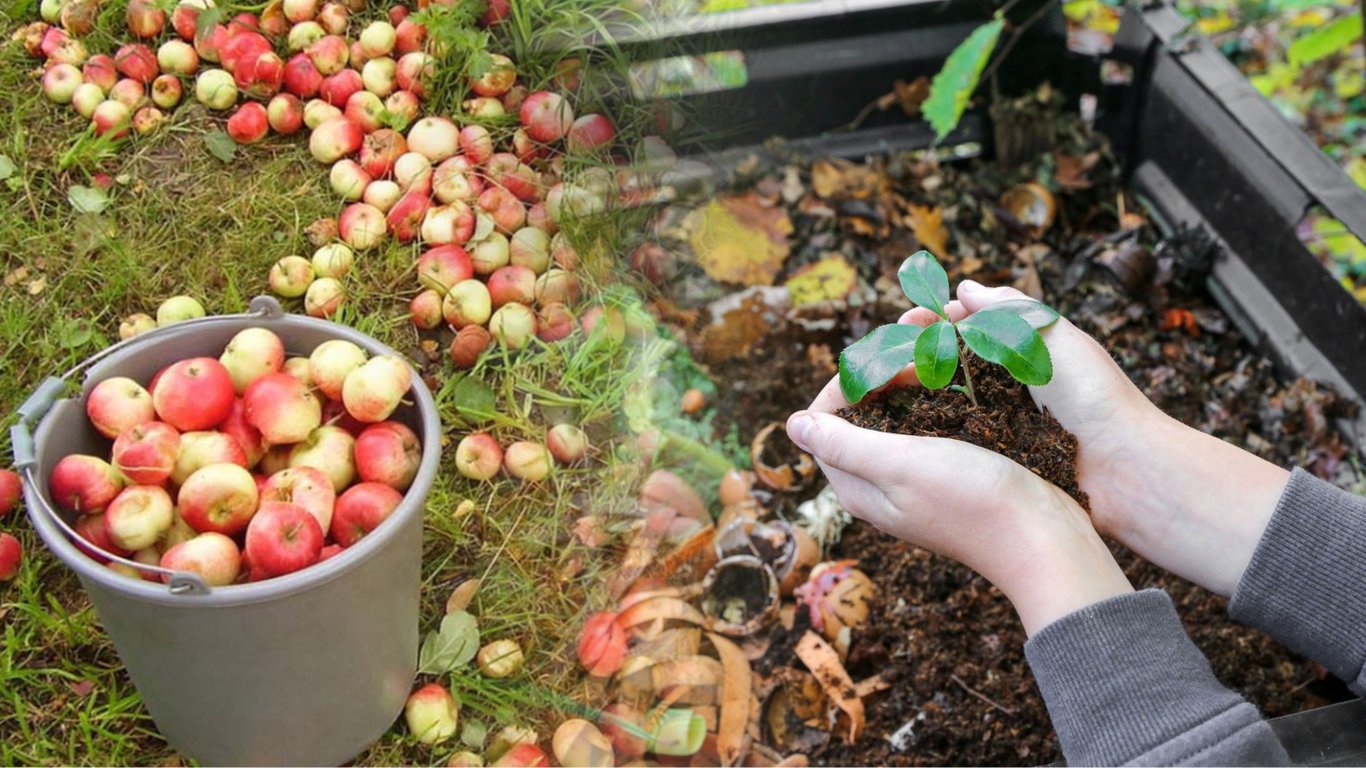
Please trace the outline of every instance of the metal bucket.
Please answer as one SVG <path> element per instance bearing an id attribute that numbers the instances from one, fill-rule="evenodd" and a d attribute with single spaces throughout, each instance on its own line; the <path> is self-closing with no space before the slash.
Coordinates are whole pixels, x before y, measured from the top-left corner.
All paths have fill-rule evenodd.
<path id="1" fill-rule="evenodd" d="M 353 329 L 310 318 L 284 314 L 274 299 L 257 298 L 249 314 L 203 318 L 158 330 L 115 346 L 87 362 L 81 399 L 61 399 L 67 383 L 49 378 L 20 410 L 20 422 L 12 431 L 17 463 L 24 475 L 26 506 L 34 528 L 54 555 L 76 572 L 159 730 L 174 748 L 205 765 L 338 765 L 356 756 L 387 730 L 401 711 L 416 673 L 423 507 L 438 466 L 440 429 L 433 396 L 416 376 L 407 402 L 390 417 L 411 426 L 424 447 L 419 473 L 398 507 L 383 524 L 337 556 L 303 570 L 264 582 L 209 588 L 194 574 L 163 572 L 169 583 L 143 581 L 119 574 L 92 559 L 73 543 L 70 516 L 60 516 L 48 493 L 48 479 L 55 464 L 68 453 L 108 454 L 110 444 L 86 420 L 83 402 L 96 382 L 121 375 L 146 383 L 158 369 L 188 356 L 217 356 L 232 336 L 248 327 L 265 327 L 279 335 L 290 354 L 305 354 L 328 339 L 348 339 L 373 355 L 398 353 Z M 149 567 L 112 557 L 146 571 Z M 31 422 L 41 418 L 31 438 Z"/>

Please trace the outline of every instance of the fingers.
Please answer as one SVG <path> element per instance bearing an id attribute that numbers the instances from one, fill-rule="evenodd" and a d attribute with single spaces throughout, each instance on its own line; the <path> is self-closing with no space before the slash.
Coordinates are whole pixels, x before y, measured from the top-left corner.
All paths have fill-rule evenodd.
<path id="1" fill-rule="evenodd" d="M 807 410 L 822 413 L 831 413 L 847 406 L 849 402 L 844 398 L 839 385 L 839 379 L 838 374 L 828 382 L 808 408 Z"/>
<path id="2" fill-rule="evenodd" d="M 831 414 L 809 411 L 798 411 L 787 420 L 787 432 L 792 441 L 824 465 L 875 483 L 908 449 L 908 437 L 858 428 Z"/>
<path id="3" fill-rule="evenodd" d="M 978 311 L 998 302 L 1010 299 L 1020 299 L 1033 300 L 1031 297 L 1012 287 L 1007 286 L 989 287 L 983 285 L 972 280 L 964 280 L 958 285 L 957 292 L 958 300 L 969 314 Z"/>
<path id="4" fill-rule="evenodd" d="M 942 319 L 938 314 L 924 307 L 916 307 L 904 313 L 897 321 L 902 324 L 911 324 L 926 327 Z M 961 302 L 955 300 L 946 305 L 946 310 L 952 322 L 958 322 L 971 313 Z"/>

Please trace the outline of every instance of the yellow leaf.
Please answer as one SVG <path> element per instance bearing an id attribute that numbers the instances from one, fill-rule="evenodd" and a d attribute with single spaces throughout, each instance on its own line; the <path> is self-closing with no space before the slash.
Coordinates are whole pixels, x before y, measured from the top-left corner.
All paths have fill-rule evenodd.
<path id="1" fill-rule="evenodd" d="M 781 208 L 766 206 L 753 192 L 742 196 L 713 201 L 689 214 L 685 222 L 694 254 L 708 276 L 717 281 L 751 286 L 772 284 L 789 253 L 787 237 L 793 230 L 791 222 Z"/>
<path id="2" fill-rule="evenodd" d="M 1347 164 L 1345 168 L 1348 175 L 1362 188 L 1366 190 L 1366 157 L 1359 156 L 1351 159 Z"/>
<path id="3" fill-rule="evenodd" d="M 1289 20 L 1290 26 L 1298 28 L 1317 27 L 1322 25 L 1330 21 L 1332 17 L 1331 12 L 1324 8 L 1310 8 L 1301 11 L 1293 15 Z"/>
<path id="4" fill-rule="evenodd" d="M 910 204 L 909 222 L 915 236 L 922 246 L 941 259 L 947 258 L 947 241 L 949 233 L 942 223 L 942 209 L 938 207 L 922 206 Z"/>
<path id="5" fill-rule="evenodd" d="M 807 265 L 796 271 L 786 283 L 793 306 L 799 306 L 843 299 L 854 289 L 857 279 L 857 271 L 841 255 L 835 254 L 824 258 L 813 264 Z"/>
<path id="6" fill-rule="evenodd" d="M 1211 36 L 1233 28 L 1235 23 L 1231 16 L 1225 11 L 1221 10 L 1215 15 L 1202 18 L 1198 20 L 1196 25 L 1199 32 L 1206 36 Z"/>

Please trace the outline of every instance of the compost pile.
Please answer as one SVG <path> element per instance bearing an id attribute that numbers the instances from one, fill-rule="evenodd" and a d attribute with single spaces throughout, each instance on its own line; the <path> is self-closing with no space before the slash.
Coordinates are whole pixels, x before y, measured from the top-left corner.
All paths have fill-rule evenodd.
<path id="1" fill-rule="evenodd" d="M 722 189 L 705 199 L 669 207 L 660 214 L 659 240 L 635 251 L 634 266 L 665 289 L 657 314 L 686 344 L 716 387 L 712 424 L 736 425 L 743 440 L 807 404 L 835 373 L 840 349 L 909 308 L 897 285 L 896 270 L 911 252 L 928 248 L 945 267 L 953 284 L 968 277 L 987 284 L 1010 284 L 1048 303 L 1101 341 L 1140 389 L 1168 414 L 1284 466 L 1300 466 L 1347 487 L 1357 481 L 1333 422 L 1351 406 L 1312 381 L 1282 382 L 1203 287 L 1215 252 L 1199 232 L 1179 232 L 1164 239 L 1117 181 L 1117 164 L 1102 141 L 1068 116 L 1056 115 L 1054 145 L 1016 167 L 981 161 L 948 164 L 923 153 L 878 157 L 861 164 L 826 158 L 746 159 Z M 749 519 L 790 521 L 830 546 L 823 559 L 846 558 L 872 581 L 867 619 L 831 643 L 864 706 L 864 733 L 850 741 L 848 709 L 832 706 L 807 676 L 802 648 L 820 606 L 785 607 L 744 643 L 754 660 L 755 690 L 765 693 L 762 740 L 780 754 L 800 751 L 825 764 L 1041 764 L 1060 759 L 1055 735 L 1022 653 L 1025 634 L 1001 593 L 967 569 L 855 522 L 839 535 L 839 513 L 813 514 L 809 505 L 825 483 L 818 476 L 759 494 Z M 1319 668 L 1226 618 L 1226 601 L 1160 570 L 1116 546 L 1116 554 L 1136 588 L 1164 587 L 1219 678 L 1273 717 L 1340 698 L 1343 689 Z"/>

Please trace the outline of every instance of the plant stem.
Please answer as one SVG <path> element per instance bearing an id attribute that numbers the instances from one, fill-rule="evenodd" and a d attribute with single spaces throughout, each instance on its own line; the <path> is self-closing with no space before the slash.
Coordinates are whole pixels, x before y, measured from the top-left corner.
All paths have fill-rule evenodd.
<path id="1" fill-rule="evenodd" d="M 964 375 L 966 393 L 975 409 L 979 404 L 975 395 L 969 364 L 969 360 L 966 354 L 966 350 L 960 347 L 959 357 L 962 363 L 962 368 Z"/>

